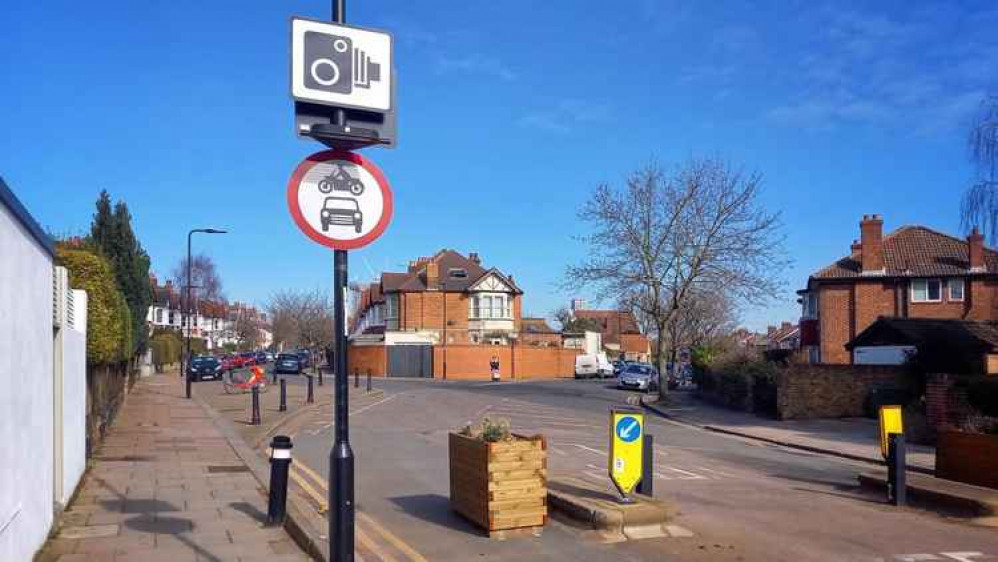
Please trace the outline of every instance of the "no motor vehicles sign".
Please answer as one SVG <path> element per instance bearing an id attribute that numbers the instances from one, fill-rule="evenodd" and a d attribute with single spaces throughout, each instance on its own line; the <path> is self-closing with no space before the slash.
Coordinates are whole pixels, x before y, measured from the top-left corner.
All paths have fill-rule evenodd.
<path id="1" fill-rule="evenodd" d="M 323 245 L 340 250 L 358 249 L 377 239 L 387 229 L 393 210 L 393 196 L 385 176 L 378 167 L 358 154 L 344 151 L 328 150 L 311 155 L 297 166 L 288 184 L 287 197 L 289 209 L 296 224 L 311 239 Z"/>

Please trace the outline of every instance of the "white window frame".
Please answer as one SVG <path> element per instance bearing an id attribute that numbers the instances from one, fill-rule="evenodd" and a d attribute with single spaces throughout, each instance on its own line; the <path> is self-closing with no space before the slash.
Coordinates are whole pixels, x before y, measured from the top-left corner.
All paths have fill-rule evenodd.
<path id="1" fill-rule="evenodd" d="M 937 303 L 942 302 L 943 286 L 942 280 L 937 278 L 926 278 L 924 279 L 914 279 L 911 281 L 910 294 L 911 303 Z M 934 299 L 929 298 L 929 285 L 932 281 L 938 284 L 938 297 Z M 923 283 L 924 284 L 925 299 L 916 298 L 916 284 Z"/>
<path id="2" fill-rule="evenodd" d="M 962 302 L 965 298 L 966 284 L 964 278 L 952 278 L 947 280 L 947 284 L 948 300 L 955 302 Z M 954 296 L 953 288 L 958 285 L 960 289 L 960 295 L 958 298 Z"/>
<path id="3" fill-rule="evenodd" d="M 505 293 L 481 293 L 473 295 L 469 300 L 469 319 L 476 319 L 513 320 L 512 309 L 513 296 Z"/>

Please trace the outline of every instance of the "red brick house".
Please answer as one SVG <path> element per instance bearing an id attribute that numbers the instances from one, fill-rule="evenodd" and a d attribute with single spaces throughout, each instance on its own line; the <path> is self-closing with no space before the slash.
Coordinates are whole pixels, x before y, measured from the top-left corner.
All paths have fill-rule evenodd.
<path id="1" fill-rule="evenodd" d="M 572 313 L 576 318 L 593 320 L 599 325 L 603 347 L 611 358 L 621 357 L 627 360 L 648 361 L 650 356 L 650 346 L 648 338 L 641 332 L 633 313 L 628 311 L 608 310 L 573 309 Z"/>
<path id="2" fill-rule="evenodd" d="M 887 235 L 883 236 L 883 221 L 880 215 L 866 215 L 860 223 L 860 239 L 852 243 L 850 254 L 810 275 L 806 288 L 799 291 L 802 314 L 800 325 L 800 344 L 809 360 L 816 363 L 849 364 L 854 360 L 845 345 L 880 317 L 991 320 L 998 318 L 998 253 L 984 246 L 983 237 L 976 229 L 964 240 L 921 226 L 904 226 Z"/>
<path id="3" fill-rule="evenodd" d="M 398 343 L 453 344 L 485 344 L 506 345 L 518 336 L 521 326 L 521 291 L 515 283 L 512 275 L 505 274 L 494 268 L 483 267 L 477 253 L 471 253 L 466 257 L 452 250 L 444 249 L 429 257 L 411 261 L 406 272 L 384 272 L 378 281 L 363 289 L 353 320 L 352 338 L 378 339 L 389 345 Z"/>

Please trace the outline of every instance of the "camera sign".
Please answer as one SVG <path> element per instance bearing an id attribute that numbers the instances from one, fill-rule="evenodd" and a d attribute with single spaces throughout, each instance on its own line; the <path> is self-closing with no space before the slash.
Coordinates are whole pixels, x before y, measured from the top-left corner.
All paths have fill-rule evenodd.
<path id="1" fill-rule="evenodd" d="M 314 103 L 385 112 L 391 110 L 392 37 L 387 33 L 298 18 L 292 18 L 292 96 L 297 100 Z"/>
<path id="2" fill-rule="evenodd" d="M 389 225 L 393 209 L 393 196 L 387 181 L 380 169 L 368 160 L 353 152 L 329 150 L 311 155 L 299 164 L 293 173 L 288 185 L 287 202 L 294 221 L 304 234 L 320 244 L 339 250 L 349 250 L 365 246 L 379 237 Z"/>

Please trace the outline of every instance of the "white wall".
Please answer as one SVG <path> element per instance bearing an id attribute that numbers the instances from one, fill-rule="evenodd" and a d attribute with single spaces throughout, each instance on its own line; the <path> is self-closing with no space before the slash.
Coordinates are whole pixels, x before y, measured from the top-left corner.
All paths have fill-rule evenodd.
<path id="1" fill-rule="evenodd" d="M 44 543 L 53 521 L 53 319 L 52 258 L 4 204 L 0 204 L 0 524 L 0 560 L 13 562 L 28 561 Z"/>
<path id="2" fill-rule="evenodd" d="M 62 418 L 61 422 L 62 434 L 62 463 L 61 486 L 56 501 L 63 506 L 67 504 L 79 483 L 86 466 L 86 356 L 87 292 L 80 290 L 73 290 L 75 311 L 73 321 L 62 333 Z"/>

